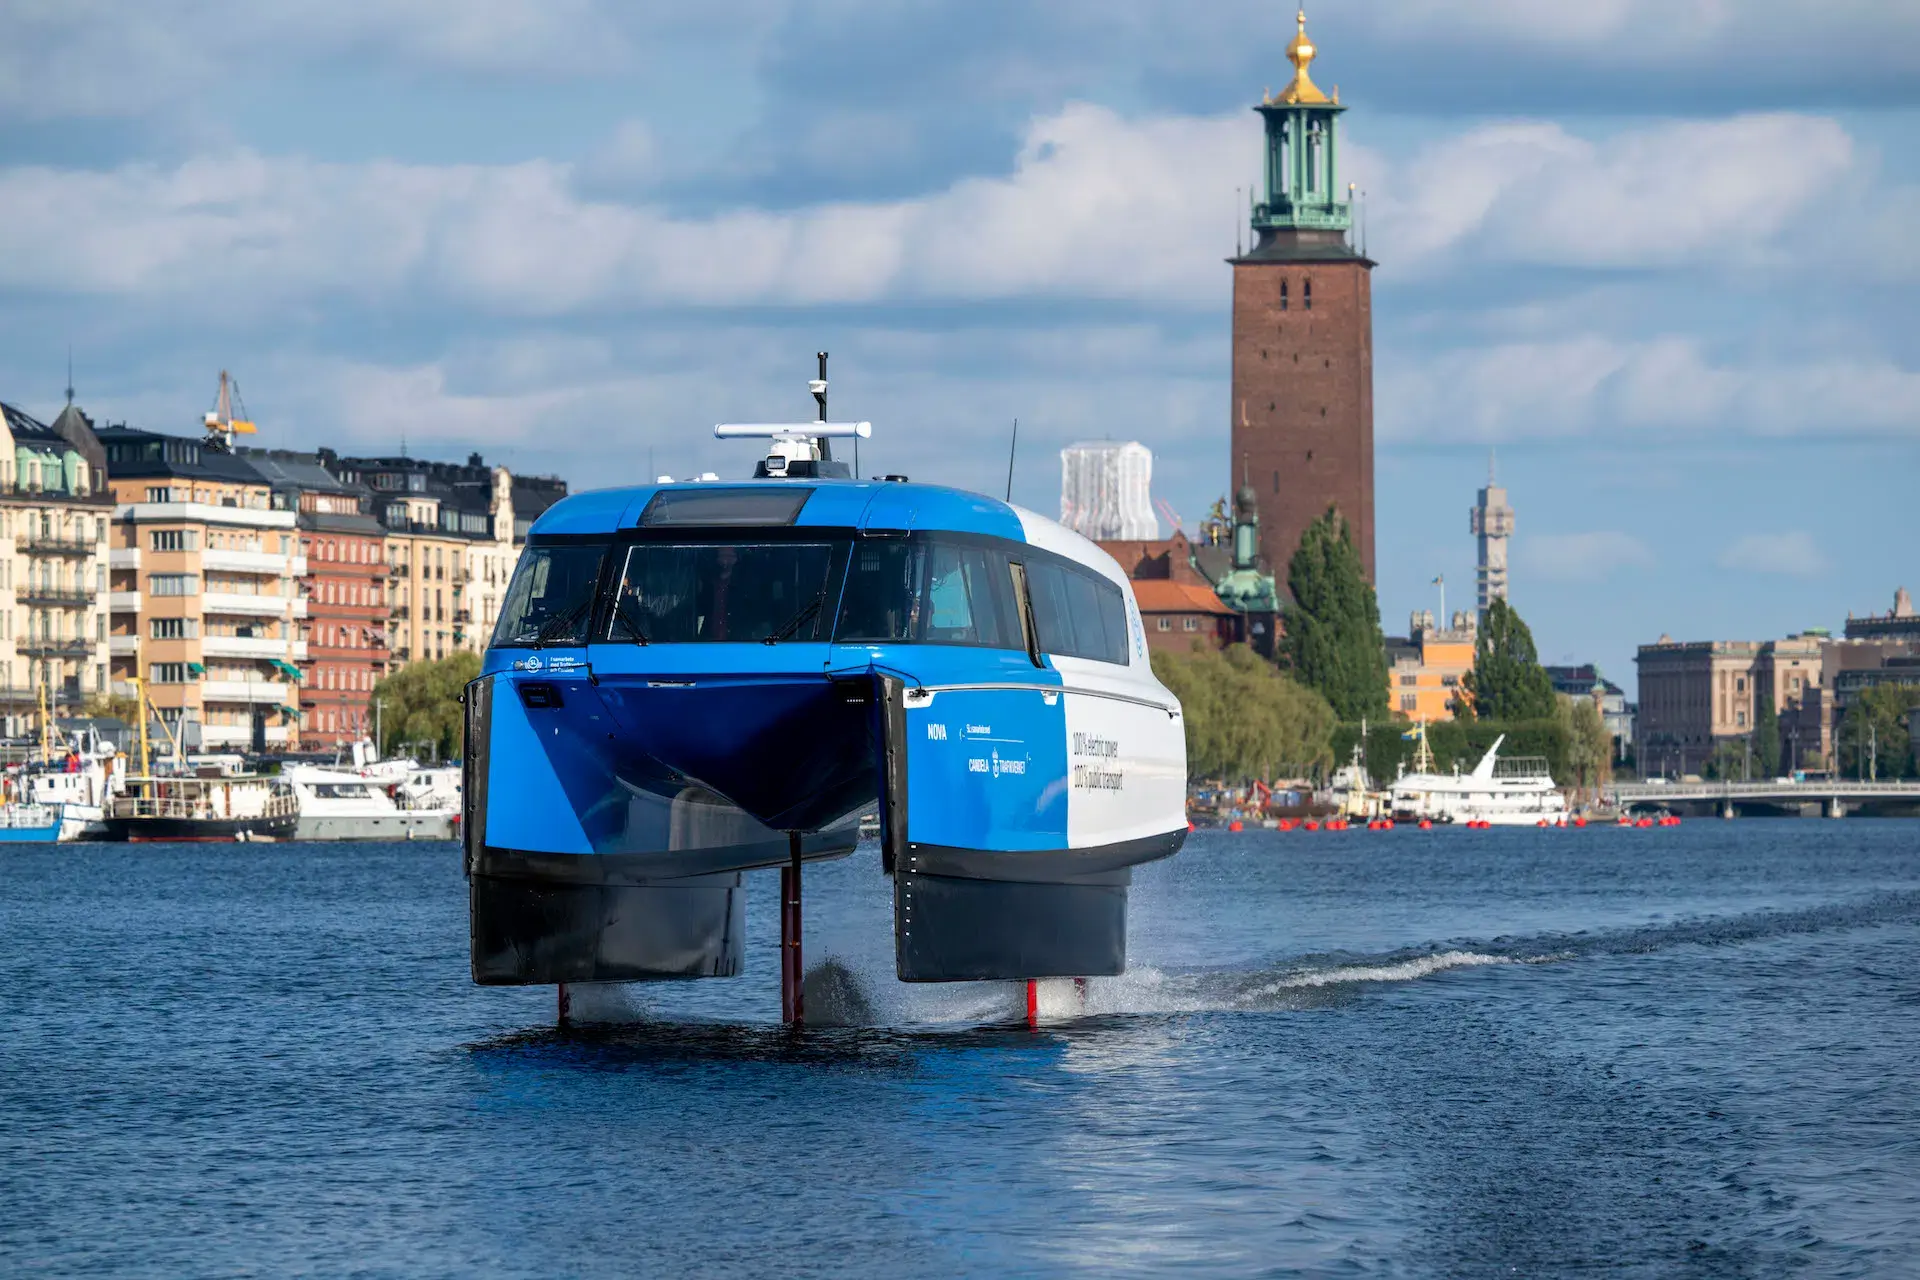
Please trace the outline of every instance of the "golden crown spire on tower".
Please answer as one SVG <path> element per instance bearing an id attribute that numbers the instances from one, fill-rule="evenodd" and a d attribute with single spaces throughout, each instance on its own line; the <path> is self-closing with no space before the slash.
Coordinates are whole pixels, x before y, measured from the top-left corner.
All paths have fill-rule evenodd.
<path id="1" fill-rule="evenodd" d="M 1297 12 L 1297 33 L 1286 49 L 1286 55 L 1295 68 L 1295 77 L 1276 100 L 1282 103 L 1326 103 L 1330 99 L 1310 80 L 1309 67 L 1318 52 L 1306 33 L 1306 17 L 1303 9 Z"/>

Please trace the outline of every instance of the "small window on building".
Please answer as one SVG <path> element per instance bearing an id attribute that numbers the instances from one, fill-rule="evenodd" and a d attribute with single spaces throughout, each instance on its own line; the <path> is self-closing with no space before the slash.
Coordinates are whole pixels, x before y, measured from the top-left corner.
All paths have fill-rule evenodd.
<path id="1" fill-rule="evenodd" d="M 1279 302 L 1280 310 L 1284 312 L 1289 309 L 1289 287 L 1287 281 L 1282 280 L 1280 286 Z"/>
<path id="2" fill-rule="evenodd" d="M 1417 676 L 1413 675 L 1403 675 L 1399 677 L 1399 684 L 1404 688 L 1410 688 L 1417 687 Z"/>
<path id="3" fill-rule="evenodd" d="M 1303 309 L 1310 311 L 1312 307 L 1312 297 L 1311 280 L 1308 278 L 1303 280 L 1302 299 L 1303 297 Z"/>
<path id="4" fill-rule="evenodd" d="M 1452 674 L 1447 674 L 1442 676 L 1441 682 L 1443 686 L 1451 688 L 1459 686 L 1459 676 Z"/>
<path id="5" fill-rule="evenodd" d="M 1416 694 L 1403 694 L 1400 699 L 1400 705 L 1402 710 L 1411 712 L 1418 710 L 1418 699 Z"/>
<path id="6" fill-rule="evenodd" d="M 168 487 L 149 487 L 146 491 L 146 501 L 150 503 L 170 503 L 172 499 L 171 492 Z"/>
<path id="7" fill-rule="evenodd" d="M 1165 617 L 1161 617 L 1157 619 L 1157 629 L 1164 632 L 1172 630 L 1172 619 Z"/>
<path id="8" fill-rule="evenodd" d="M 1199 619 L 1192 617 L 1188 617 L 1183 620 L 1183 629 L 1187 631 L 1195 631 L 1199 629 Z"/>
<path id="9" fill-rule="evenodd" d="M 1747 722 L 1747 715 L 1744 710 L 1738 712 L 1736 717 L 1737 725 L 1741 727 L 1745 726 Z"/>

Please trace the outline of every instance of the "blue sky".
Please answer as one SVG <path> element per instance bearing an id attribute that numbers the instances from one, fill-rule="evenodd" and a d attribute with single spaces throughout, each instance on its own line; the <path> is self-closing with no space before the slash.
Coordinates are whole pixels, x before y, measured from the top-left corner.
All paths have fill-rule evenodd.
<path id="1" fill-rule="evenodd" d="M 58 409 L 70 343 L 81 402 L 98 417 L 190 432 L 224 367 L 235 371 L 266 443 L 461 456 L 470 449 L 586 487 L 706 469 L 737 474 L 747 457 L 708 438 L 713 421 L 804 413 L 812 351 L 832 350 L 836 411 L 877 423 L 866 464 L 998 492 L 1010 419 L 1022 420 L 1016 501 L 1057 508 L 1057 448 L 1079 437 L 1138 438 L 1156 451 L 1156 490 L 1192 523 L 1227 485 L 1228 270 L 1240 188 L 1256 175 L 1259 94 L 1285 82 L 1292 12 L 1269 3 L 1150 0 L 711 0 L 699 6 L 570 0 L 295 0 L 274 4 L 19 0 L 0 9 L 0 398 L 44 414 Z M 1366 190 L 1375 281 L 1380 593 L 1389 630 L 1433 599 L 1436 573 L 1464 603 L 1473 577 L 1466 513 L 1494 447 L 1518 514 L 1513 594 L 1548 660 L 1592 659 L 1630 683 L 1633 645 L 1656 638 L 1762 638 L 1887 607 L 1897 583 L 1920 585 L 1913 537 L 1920 417 L 1920 1 L 1648 0 L 1343 0 L 1311 9 L 1318 82 L 1343 91 L 1347 174 Z"/>

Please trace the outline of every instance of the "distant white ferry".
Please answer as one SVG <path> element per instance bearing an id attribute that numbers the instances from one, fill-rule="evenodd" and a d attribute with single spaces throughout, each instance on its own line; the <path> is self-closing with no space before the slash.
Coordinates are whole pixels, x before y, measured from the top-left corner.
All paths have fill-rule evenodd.
<path id="1" fill-rule="evenodd" d="M 1421 742 L 1415 770 L 1396 779 L 1392 792 L 1392 810 L 1395 821 L 1465 824 L 1472 822 L 1500 825 L 1531 826 L 1556 823 L 1567 816 L 1566 800 L 1552 779 L 1546 760 L 1538 757 L 1498 758 L 1504 735 L 1500 736 L 1470 774 L 1434 772 L 1422 729 Z"/>

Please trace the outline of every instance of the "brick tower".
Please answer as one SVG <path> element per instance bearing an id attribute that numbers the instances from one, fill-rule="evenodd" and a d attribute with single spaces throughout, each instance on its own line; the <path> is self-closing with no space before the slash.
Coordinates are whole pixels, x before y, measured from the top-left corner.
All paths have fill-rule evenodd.
<path id="1" fill-rule="evenodd" d="M 1338 186 L 1337 125 L 1344 108 L 1313 84 L 1308 71 L 1317 51 L 1306 36 L 1304 11 L 1286 52 L 1296 71 L 1287 89 L 1256 107 L 1265 124 L 1264 197 L 1252 205 L 1253 248 L 1233 259 L 1232 474 L 1249 475 L 1261 498 L 1260 552 L 1284 590 L 1289 562 L 1307 525 L 1335 506 L 1346 518 L 1369 580 L 1374 576 L 1374 499 L 1370 271 L 1375 264 L 1351 245 L 1351 194 Z"/>

